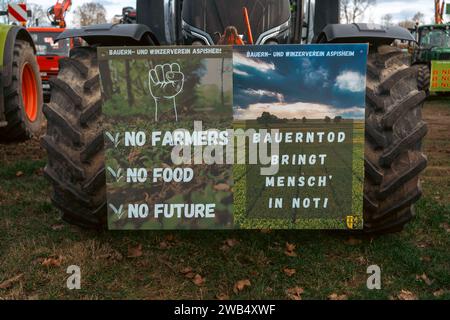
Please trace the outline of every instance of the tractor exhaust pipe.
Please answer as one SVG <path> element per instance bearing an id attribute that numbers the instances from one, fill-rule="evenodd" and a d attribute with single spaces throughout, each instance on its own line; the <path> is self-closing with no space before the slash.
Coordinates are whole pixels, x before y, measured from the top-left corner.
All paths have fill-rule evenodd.
<path id="1" fill-rule="evenodd" d="M 243 10 L 244 20 L 247 31 L 248 40 L 248 44 L 253 45 L 254 41 L 253 40 L 253 36 L 250 21 L 248 13 L 248 11 L 247 7 L 244 7 Z"/>

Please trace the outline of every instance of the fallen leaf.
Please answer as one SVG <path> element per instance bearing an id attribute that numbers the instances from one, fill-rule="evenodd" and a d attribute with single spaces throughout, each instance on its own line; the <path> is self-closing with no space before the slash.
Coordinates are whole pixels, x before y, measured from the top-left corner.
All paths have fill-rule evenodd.
<path id="1" fill-rule="evenodd" d="M 193 271 L 191 267 L 186 267 L 181 270 L 180 271 L 181 274 L 187 274 L 192 272 Z"/>
<path id="2" fill-rule="evenodd" d="M 142 246 L 141 244 L 137 244 L 139 245 L 133 247 L 131 246 L 128 247 L 128 252 L 127 257 L 130 258 L 136 258 L 141 257 L 143 253 L 142 250 Z"/>
<path id="3" fill-rule="evenodd" d="M 6 280 L 1 283 L 0 284 L 0 289 L 7 289 L 16 282 L 20 280 L 23 276 L 25 274 L 21 273 L 23 274 L 19 274 L 11 278 Z"/>
<path id="4" fill-rule="evenodd" d="M 239 241 L 235 239 L 226 239 L 224 242 L 224 244 L 231 248 L 232 247 L 233 247 L 239 243 Z"/>
<path id="5" fill-rule="evenodd" d="M 171 242 L 173 242 L 175 240 L 175 236 L 172 234 L 168 234 L 165 236 L 165 240 Z"/>
<path id="6" fill-rule="evenodd" d="M 335 294 L 337 293 L 333 293 L 327 297 L 329 298 L 327 299 L 332 300 L 346 300 L 348 299 L 347 295 L 343 294 L 341 295 Z"/>
<path id="7" fill-rule="evenodd" d="M 449 224 L 445 222 L 446 223 L 443 223 L 439 226 L 442 228 L 448 233 L 450 233 L 450 226 Z"/>
<path id="8" fill-rule="evenodd" d="M 423 249 L 423 248 L 427 248 L 428 246 L 428 244 L 424 242 L 420 242 L 416 244 L 417 247 Z"/>
<path id="9" fill-rule="evenodd" d="M 367 263 L 367 261 L 365 257 L 361 256 L 356 259 L 358 264 L 361 265 L 366 265 Z"/>
<path id="10" fill-rule="evenodd" d="M 293 276 L 296 272 L 296 270 L 295 269 L 285 268 L 284 267 L 283 272 L 289 277 Z"/>
<path id="11" fill-rule="evenodd" d="M 62 229 L 66 226 L 63 224 L 56 224 L 58 225 L 54 225 L 50 228 L 52 228 L 52 230 L 57 231 Z"/>
<path id="12" fill-rule="evenodd" d="M 445 294 L 445 290 L 441 289 L 436 291 L 432 294 L 436 297 L 439 297 Z"/>
<path id="13" fill-rule="evenodd" d="M 286 290 L 286 293 L 289 299 L 294 300 L 302 300 L 302 299 L 301 295 L 304 293 L 304 289 L 300 287 L 294 287 Z"/>
<path id="14" fill-rule="evenodd" d="M 201 275 L 197 274 L 196 274 L 192 280 L 193 283 L 197 286 L 202 286 L 204 284 L 205 280 Z"/>
<path id="15" fill-rule="evenodd" d="M 227 294 L 223 293 L 220 293 L 216 295 L 216 298 L 219 300 L 229 300 L 229 296 Z"/>
<path id="16" fill-rule="evenodd" d="M 417 300 L 417 296 L 413 293 L 407 290 L 401 290 L 401 291 L 397 296 L 399 300 Z"/>
<path id="17" fill-rule="evenodd" d="M 242 279 L 244 280 L 240 280 L 235 283 L 233 290 L 236 294 L 241 291 L 245 289 L 246 287 L 251 286 L 251 283 L 249 279 Z"/>
<path id="18" fill-rule="evenodd" d="M 166 249 L 170 246 L 169 245 L 166 241 L 162 241 L 161 243 L 160 241 L 159 248 L 162 249 Z"/>
<path id="19" fill-rule="evenodd" d="M 24 175 L 25 174 L 21 171 L 17 171 L 16 173 L 16 177 L 20 177 Z"/>
<path id="20" fill-rule="evenodd" d="M 363 240 L 352 237 L 349 237 L 345 242 L 345 244 L 354 246 L 355 245 L 361 244 Z"/>
<path id="21" fill-rule="evenodd" d="M 230 190 L 230 186 L 229 185 L 224 183 L 219 183 L 221 184 L 218 184 L 214 186 L 214 190 L 219 191 L 228 191 Z"/>
<path id="22" fill-rule="evenodd" d="M 421 280 L 426 284 L 429 286 L 433 283 L 433 280 L 432 282 L 424 272 L 423 274 L 419 276 L 420 275 L 416 275 L 416 280 Z"/>
<path id="23" fill-rule="evenodd" d="M 41 168 L 36 169 L 34 173 L 39 176 L 42 176 L 44 173 L 44 168 L 41 167 Z"/>
<path id="24" fill-rule="evenodd" d="M 47 267 L 59 267 L 61 266 L 62 258 L 63 257 L 59 256 L 57 257 L 51 257 L 44 259 L 41 265 Z"/>
<path id="25" fill-rule="evenodd" d="M 292 257 L 296 257 L 298 255 L 295 252 L 296 246 L 295 244 L 291 244 L 287 242 L 286 243 L 285 254 L 288 256 Z"/>
<path id="26" fill-rule="evenodd" d="M 189 272 L 185 274 L 184 274 L 186 278 L 191 279 L 192 279 L 197 275 L 193 272 Z"/>
<path id="27" fill-rule="evenodd" d="M 419 259 L 422 261 L 427 262 L 431 262 L 432 258 L 429 256 L 424 256 Z"/>
<path id="28" fill-rule="evenodd" d="M 104 259 L 116 261 L 121 261 L 123 258 L 122 254 L 119 252 L 115 250 L 112 250 L 104 254 L 98 256 L 97 258 L 102 259 Z"/>

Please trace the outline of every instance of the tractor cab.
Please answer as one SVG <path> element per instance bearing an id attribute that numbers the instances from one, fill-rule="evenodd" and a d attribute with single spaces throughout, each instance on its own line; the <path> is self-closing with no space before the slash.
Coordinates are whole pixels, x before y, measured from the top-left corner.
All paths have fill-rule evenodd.
<path id="1" fill-rule="evenodd" d="M 67 39 L 55 42 L 55 39 L 65 30 L 58 28 L 44 28 L 38 27 L 36 28 L 28 28 L 29 31 L 35 44 L 37 59 L 41 74 L 42 81 L 45 100 L 47 100 L 50 93 L 50 88 L 49 79 L 58 75 L 59 69 L 59 59 L 69 56 L 69 52 L 71 48 L 71 40 Z"/>
<path id="2" fill-rule="evenodd" d="M 450 24 L 444 24 L 440 25 L 428 25 L 419 27 L 418 31 L 419 43 L 419 49 L 416 58 L 417 61 L 429 63 L 433 60 L 450 60 Z"/>
<path id="3" fill-rule="evenodd" d="M 182 29 L 183 43 L 188 44 L 211 45 L 218 44 L 221 38 L 227 28 L 232 27 L 236 30 L 243 43 L 265 44 L 288 43 L 290 38 L 291 10 L 291 4 L 289 0 L 262 0 L 258 1 L 236 0 L 221 1 L 219 0 L 201 1 L 195 0 L 184 0 L 182 10 Z"/>

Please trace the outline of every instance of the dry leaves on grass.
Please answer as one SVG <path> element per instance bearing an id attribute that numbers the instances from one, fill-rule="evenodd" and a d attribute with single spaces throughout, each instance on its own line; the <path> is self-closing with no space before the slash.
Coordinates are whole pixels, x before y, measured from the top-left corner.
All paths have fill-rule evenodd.
<path id="1" fill-rule="evenodd" d="M 196 275 L 193 271 L 194 270 L 190 267 L 186 267 L 181 270 L 180 269 L 180 273 L 184 275 L 184 277 L 189 279 L 193 279 Z"/>
<path id="2" fill-rule="evenodd" d="M 330 300 L 346 300 L 348 299 L 347 295 L 344 294 L 340 295 L 336 294 L 338 293 L 333 293 L 328 296 L 329 301 Z"/>
<path id="3" fill-rule="evenodd" d="M 242 279 L 244 280 L 240 280 L 235 283 L 233 290 L 236 294 L 241 291 L 242 291 L 247 287 L 251 286 L 251 283 L 249 279 Z"/>
<path id="4" fill-rule="evenodd" d="M 58 256 L 56 257 L 49 257 L 43 260 L 43 261 L 41 264 L 42 266 L 47 267 L 60 267 L 62 262 L 63 258 L 62 256 Z"/>
<path id="5" fill-rule="evenodd" d="M 345 242 L 345 244 L 350 245 L 352 246 L 361 244 L 363 240 L 352 237 L 349 237 Z"/>
<path id="6" fill-rule="evenodd" d="M 406 290 L 401 290 L 401 291 L 397 296 L 398 299 L 401 300 L 416 300 L 418 299 L 416 295 L 410 291 Z"/>
<path id="7" fill-rule="evenodd" d="M 163 250 L 168 249 L 172 247 L 172 245 L 174 245 L 176 241 L 175 237 L 173 234 L 169 234 L 164 237 L 164 240 L 159 243 L 159 248 Z"/>
<path id="8" fill-rule="evenodd" d="M 295 252 L 296 246 L 295 244 L 291 244 L 287 242 L 286 243 L 285 250 L 285 254 L 290 257 L 295 257 L 298 255 Z"/>
<path id="9" fill-rule="evenodd" d="M 202 286 L 205 282 L 205 277 L 204 279 L 201 275 L 197 274 L 196 274 L 192 280 L 193 283 L 197 286 Z"/>
<path id="10" fill-rule="evenodd" d="M 103 254 L 98 255 L 96 258 L 101 259 L 103 259 L 115 261 L 121 261 L 123 258 L 122 254 L 116 250 L 113 249 Z"/>
<path id="11" fill-rule="evenodd" d="M 51 227 L 53 231 L 63 230 L 62 229 L 66 226 L 63 224 L 54 224 L 56 225 L 52 225 Z"/>
<path id="12" fill-rule="evenodd" d="M 128 250 L 127 257 L 130 258 L 137 258 L 142 256 L 143 254 L 142 250 L 142 246 L 143 245 L 139 244 L 135 246 L 128 246 Z"/>
<path id="13" fill-rule="evenodd" d="M 234 239 L 227 239 L 223 241 L 223 244 L 220 248 L 220 250 L 225 251 L 227 251 L 238 244 L 239 242 L 238 240 Z"/>
<path id="14" fill-rule="evenodd" d="M 7 289 L 13 285 L 14 283 L 18 281 L 22 278 L 24 274 L 19 274 L 15 276 L 0 283 L 0 289 Z"/>
<path id="15" fill-rule="evenodd" d="M 302 299 L 301 295 L 304 293 L 304 289 L 300 287 L 294 287 L 286 290 L 286 293 L 289 299 L 294 300 L 302 300 Z"/>
<path id="16" fill-rule="evenodd" d="M 219 300 L 229 300 L 229 296 L 225 293 L 220 293 L 216 295 L 216 299 Z"/>
<path id="17" fill-rule="evenodd" d="M 294 269 L 289 268 L 285 268 L 284 267 L 283 272 L 289 277 L 293 276 L 296 272 L 296 270 Z"/>
<path id="18" fill-rule="evenodd" d="M 442 228 L 448 233 L 450 233 L 450 226 L 449 224 L 445 222 L 446 223 L 443 223 L 439 226 Z"/>
<path id="19" fill-rule="evenodd" d="M 446 292 L 445 290 L 441 289 L 436 291 L 432 294 L 436 297 L 439 297 L 445 294 Z"/>
<path id="20" fill-rule="evenodd" d="M 219 183 L 221 184 L 218 184 L 214 186 L 214 190 L 219 191 L 228 191 L 230 190 L 230 186 L 228 184 L 224 183 Z"/>
<path id="21" fill-rule="evenodd" d="M 16 177 L 21 177 L 25 174 L 21 171 L 17 171 L 16 173 Z"/>
<path id="22" fill-rule="evenodd" d="M 432 282 L 424 272 L 422 275 L 416 275 L 416 280 L 422 280 L 425 284 L 429 286 L 432 285 L 433 281 Z"/>

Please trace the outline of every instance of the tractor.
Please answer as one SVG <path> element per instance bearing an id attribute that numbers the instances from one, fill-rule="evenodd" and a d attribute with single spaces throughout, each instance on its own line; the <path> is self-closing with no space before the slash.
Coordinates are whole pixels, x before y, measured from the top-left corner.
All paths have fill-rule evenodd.
<path id="1" fill-rule="evenodd" d="M 57 0 L 56 4 L 47 10 L 47 17 L 53 27 L 32 27 L 27 29 L 31 34 L 36 47 L 38 63 L 40 68 L 44 97 L 44 102 L 48 102 L 50 98 L 50 89 L 49 78 L 57 76 L 59 70 L 59 59 L 68 56 L 70 48 L 72 48 L 77 39 L 68 39 L 60 41 L 56 44 L 54 40 L 65 30 L 66 24 L 65 18 L 66 14 L 70 9 L 72 4 L 71 0 L 65 0 L 63 1 Z"/>
<path id="2" fill-rule="evenodd" d="M 59 40 L 79 37 L 87 42 L 88 46 L 71 49 L 70 58 L 60 59 L 60 73 L 56 79 L 51 80 L 52 92 L 51 101 L 43 107 L 48 123 L 47 133 L 41 141 L 48 154 L 48 162 L 44 173 L 53 186 L 52 203 L 61 210 L 64 221 L 86 228 L 104 228 L 107 219 L 104 144 L 102 121 L 102 97 L 100 86 L 97 50 L 98 46 L 156 46 L 164 44 L 210 45 L 218 43 L 218 36 L 229 25 L 237 26 L 238 32 L 244 43 L 268 44 L 287 43 L 369 43 L 366 107 L 364 220 L 364 233 L 386 233 L 400 231 L 414 217 L 414 204 L 421 196 L 419 174 L 427 167 L 427 159 L 421 149 L 422 141 L 427 132 L 427 126 L 422 119 L 422 107 L 427 94 L 418 87 L 418 67 L 411 65 L 411 56 L 390 45 L 396 40 L 416 41 L 408 30 L 398 27 L 386 28 L 371 24 L 339 24 L 340 4 L 335 0 L 261 0 L 257 1 L 235 0 L 183 0 L 137 0 L 137 24 L 94 25 L 66 31 L 60 35 Z"/>
<path id="3" fill-rule="evenodd" d="M 431 61 L 450 61 L 450 23 L 447 24 L 423 25 L 417 28 L 417 34 L 419 43 L 414 53 L 413 59 L 414 63 L 419 65 L 420 69 L 419 82 L 419 87 L 428 92 L 430 85 L 430 79 Z"/>
<path id="4" fill-rule="evenodd" d="M 39 68 L 36 58 L 36 51 L 32 37 L 24 27 L 2 24 L 0 27 L 0 85 L 0 143 L 21 142 L 39 134 L 45 119 L 42 110 L 43 105 L 42 96 L 42 86 L 40 77 Z"/>

